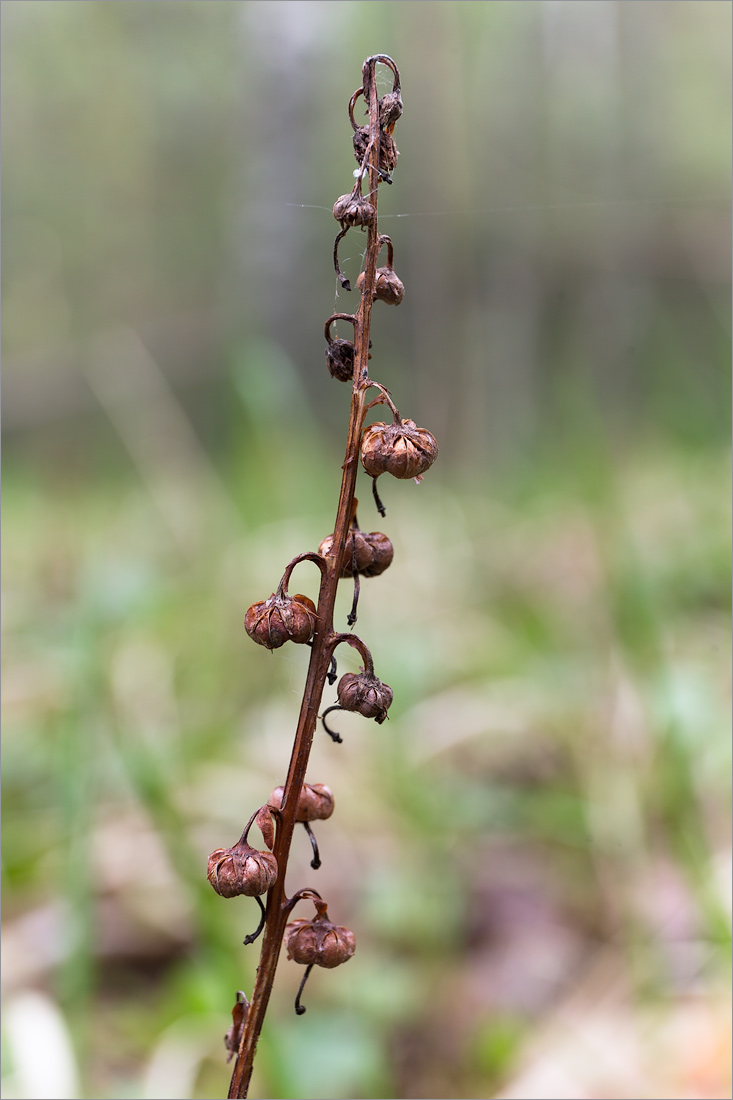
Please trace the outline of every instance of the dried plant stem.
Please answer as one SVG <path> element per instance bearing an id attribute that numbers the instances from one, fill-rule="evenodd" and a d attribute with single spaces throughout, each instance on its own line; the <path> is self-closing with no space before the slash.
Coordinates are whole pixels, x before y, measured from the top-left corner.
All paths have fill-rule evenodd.
<path id="1" fill-rule="evenodd" d="M 362 431 L 367 404 L 369 339 L 370 324 L 376 278 L 377 260 L 381 245 L 376 216 L 368 229 L 363 288 L 354 326 L 354 377 L 346 452 L 332 546 L 322 571 L 317 611 L 318 625 L 314 638 L 294 744 L 289 766 L 273 852 L 279 868 L 278 878 L 268 893 L 265 929 L 255 984 L 239 1046 L 228 1095 L 230 1099 L 247 1097 L 255 1052 L 271 993 L 285 929 L 292 906 L 285 893 L 285 878 L 300 792 L 305 779 L 318 713 L 334 650 L 346 637 L 333 632 L 334 608 L 346 543 L 352 519 Z M 368 60 L 371 76 L 369 83 L 369 149 L 378 151 L 380 138 L 379 103 L 375 73 L 379 55 Z M 378 155 L 368 153 L 365 160 L 368 165 L 369 201 L 377 208 Z"/>

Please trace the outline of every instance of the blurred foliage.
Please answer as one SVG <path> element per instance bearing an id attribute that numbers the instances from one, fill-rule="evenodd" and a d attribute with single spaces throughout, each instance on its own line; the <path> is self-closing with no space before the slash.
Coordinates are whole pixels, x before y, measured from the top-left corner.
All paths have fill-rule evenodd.
<path id="1" fill-rule="evenodd" d="M 441 442 L 440 460 L 420 487 L 395 482 L 383 488 L 396 561 L 381 579 L 364 583 L 358 624 L 396 698 L 384 727 L 342 715 L 343 746 L 317 735 L 310 777 L 335 789 L 336 815 L 318 828 L 324 867 L 311 873 L 306 836 L 296 837 L 290 886 L 317 885 L 358 939 L 349 967 L 312 976 L 302 1020 L 291 1009 L 300 973 L 283 960 L 259 1051 L 252 1097 L 729 1096 L 730 521 L 729 409 L 730 6 L 712 2 L 384 3 L 4 1 L 3 18 L 4 610 L 3 1095 L 82 1097 L 212 1097 L 227 1093 L 223 1039 L 237 988 L 251 990 L 257 951 L 238 946 L 257 921 L 254 903 L 218 899 L 203 875 L 209 850 L 229 842 L 284 774 L 308 654 L 255 651 L 240 625 L 246 606 L 272 592 L 285 562 L 332 530 L 348 395 L 323 370 L 322 323 L 334 302 L 331 204 L 354 170 L 345 106 L 368 52 L 389 51 L 401 65 L 406 105 L 395 185 L 379 197 L 408 293 L 400 310 L 375 313 L 373 372 Z M 313 596 L 317 581 L 306 565 L 297 586 Z M 366 480 L 360 522 L 375 524 Z"/>

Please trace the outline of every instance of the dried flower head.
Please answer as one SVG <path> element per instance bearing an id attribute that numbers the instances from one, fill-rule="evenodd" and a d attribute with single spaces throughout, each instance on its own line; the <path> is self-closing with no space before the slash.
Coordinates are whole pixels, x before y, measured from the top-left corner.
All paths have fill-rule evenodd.
<path id="1" fill-rule="evenodd" d="M 334 800 L 333 793 L 327 785 L 304 783 L 301 789 L 296 812 L 296 821 L 303 823 L 318 820 L 326 820 L 332 815 L 334 808 Z M 285 788 L 282 785 L 273 790 L 267 804 L 277 810 L 281 810 Z"/>
<path id="2" fill-rule="evenodd" d="M 381 132 L 379 143 L 379 169 L 389 175 L 395 168 L 399 154 L 394 139 L 390 134 Z M 354 154 L 357 163 L 361 166 L 369 144 L 369 131 L 367 126 L 356 128 L 353 137 Z"/>
<path id="3" fill-rule="evenodd" d="M 355 951 L 355 941 L 353 933 L 345 927 L 334 925 L 328 918 L 326 910 L 311 920 L 300 919 L 290 923 L 286 929 L 286 944 L 289 958 L 298 963 L 310 966 L 315 965 L 330 969 L 343 963 L 352 957 Z"/>
<path id="4" fill-rule="evenodd" d="M 290 640 L 297 643 L 306 643 L 311 640 L 317 624 L 317 615 L 315 606 L 309 598 L 301 594 L 290 596 L 286 594 L 274 593 L 267 600 L 253 604 L 246 613 L 244 623 L 247 634 L 257 643 L 272 651 Z"/>
<path id="5" fill-rule="evenodd" d="M 438 453 L 438 445 L 433 435 L 424 428 L 418 428 L 413 420 L 397 419 L 392 423 L 377 422 L 365 430 L 362 441 L 361 458 L 363 467 L 370 476 L 375 478 L 386 472 L 399 479 L 419 477 L 431 466 Z"/>
<path id="6" fill-rule="evenodd" d="M 359 530 L 352 530 L 348 536 L 340 576 L 345 578 L 353 575 L 354 567 L 359 574 L 370 577 L 379 575 L 386 570 L 392 561 L 394 552 L 390 539 L 381 532 L 366 533 Z M 318 553 L 325 557 L 331 553 L 334 535 L 330 535 L 320 543 Z"/>
<path id="7" fill-rule="evenodd" d="M 339 704 L 344 710 L 357 712 L 368 718 L 374 718 L 379 725 L 386 719 L 388 710 L 393 700 L 393 693 L 391 688 L 380 680 L 372 673 L 365 671 L 358 674 L 346 672 L 341 678 L 337 687 L 337 693 Z"/>

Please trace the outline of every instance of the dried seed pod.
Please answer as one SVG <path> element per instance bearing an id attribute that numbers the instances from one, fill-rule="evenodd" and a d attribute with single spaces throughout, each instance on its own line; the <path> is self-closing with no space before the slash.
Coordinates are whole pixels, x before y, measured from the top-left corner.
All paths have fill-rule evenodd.
<path id="1" fill-rule="evenodd" d="M 376 210 L 372 203 L 355 189 L 350 193 L 339 197 L 336 201 L 333 208 L 333 215 L 343 229 L 350 227 L 365 227 L 371 225 L 376 216 Z"/>
<path id="2" fill-rule="evenodd" d="M 308 822 L 316 820 L 326 820 L 332 815 L 334 807 L 334 795 L 328 786 L 321 784 L 312 785 L 305 782 L 301 789 L 296 812 L 296 821 L 301 822 Z M 275 809 L 279 810 L 282 806 L 284 791 L 284 786 L 276 787 L 268 800 L 268 804 Z"/>
<path id="3" fill-rule="evenodd" d="M 380 136 L 379 149 L 379 161 L 378 168 L 389 175 L 395 168 L 399 154 L 394 139 L 391 134 L 382 132 Z M 369 130 L 367 126 L 356 129 L 353 135 L 354 154 L 357 163 L 361 166 L 369 144 Z"/>
<path id="4" fill-rule="evenodd" d="M 362 438 L 361 459 L 363 467 L 370 476 L 375 478 L 386 472 L 400 479 L 419 477 L 431 466 L 438 453 L 438 445 L 433 435 L 424 428 L 418 428 L 414 421 L 400 419 L 392 423 L 377 422 L 366 429 Z"/>
<path id="5" fill-rule="evenodd" d="M 379 100 L 379 118 L 381 130 L 391 136 L 395 124 L 401 116 L 403 112 L 403 103 L 399 89 L 386 94 Z"/>
<path id="6" fill-rule="evenodd" d="M 329 371 L 332 377 L 345 382 L 353 379 L 355 347 L 352 342 L 344 339 L 337 338 L 330 341 L 325 352 Z"/>
<path id="7" fill-rule="evenodd" d="M 286 945 L 289 959 L 308 966 L 315 965 L 326 968 L 333 968 L 343 963 L 352 957 L 355 951 L 355 941 L 353 933 L 345 927 L 334 925 L 328 918 L 325 908 L 323 912 L 311 920 L 300 919 L 288 924 L 286 930 Z"/>
<path id="8" fill-rule="evenodd" d="M 365 533 L 359 530 L 351 530 L 347 538 L 346 549 L 340 574 L 344 578 L 352 576 L 355 562 L 357 573 L 367 577 L 376 576 L 384 572 L 392 562 L 394 552 L 392 544 L 388 537 L 380 532 Z M 331 551 L 333 543 L 333 535 L 329 535 L 320 545 L 317 553 L 326 558 Z"/>
<path id="9" fill-rule="evenodd" d="M 402 302 L 404 295 L 404 285 L 393 270 L 389 267 L 377 268 L 374 295 L 374 299 L 383 301 L 388 304 L 398 305 Z M 363 293 L 365 282 L 365 273 L 361 272 L 357 279 L 357 286 Z"/>
<path id="10" fill-rule="evenodd" d="M 242 840 L 231 848 L 215 850 L 209 858 L 207 876 L 214 890 L 223 897 L 229 898 L 242 895 L 256 897 L 267 892 L 277 879 L 278 867 L 274 855 L 254 849 Z"/>
<path id="11" fill-rule="evenodd" d="M 368 718 L 374 718 L 379 725 L 387 718 L 387 711 L 393 702 L 393 693 L 391 688 L 380 680 L 372 673 L 364 671 L 358 674 L 345 672 L 338 683 L 337 692 L 339 704 L 343 710 L 357 712 Z"/>
<path id="12" fill-rule="evenodd" d="M 317 617 L 315 605 L 308 597 L 301 594 L 292 596 L 274 593 L 267 600 L 253 604 L 246 613 L 244 623 L 247 634 L 257 643 L 272 651 L 290 640 L 300 644 L 310 642 L 317 624 Z"/>

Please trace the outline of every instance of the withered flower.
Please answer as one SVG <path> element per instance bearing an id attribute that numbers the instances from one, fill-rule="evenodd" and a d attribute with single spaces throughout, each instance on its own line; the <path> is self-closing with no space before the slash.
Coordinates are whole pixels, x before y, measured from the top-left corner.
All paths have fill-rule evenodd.
<path id="1" fill-rule="evenodd" d="M 380 680 L 372 673 L 364 671 L 360 673 L 345 673 L 341 678 L 337 687 L 338 702 L 342 709 L 359 713 L 368 718 L 374 718 L 379 725 L 387 718 L 387 711 L 393 702 L 393 693 L 391 688 Z"/>
<path id="2" fill-rule="evenodd" d="M 392 423 L 377 422 L 366 429 L 362 438 L 361 457 L 362 464 L 367 473 L 374 478 L 386 472 L 399 479 L 419 477 L 431 466 L 438 453 L 438 445 L 433 435 L 424 428 L 418 428 L 414 421 L 399 419 Z"/>
<path id="3" fill-rule="evenodd" d="M 394 139 L 390 133 L 381 132 L 379 146 L 379 169 L 387 175 L 394 171 L 399 154 Z M 369 128 L 365 126 L 356 129 L 353 135 L 354 154 L 357 163 L 361 166 L 369 144 Z"/>
<path id="4" fill-rule="evenodd" d="M 330 339 L 325 351 L 329 371 L 331 376 L 341 381 L 349 381 L 353 379 L 355 348 L 353 342 L 340 338 Z"/>
<path id="5" fill-rule="evenodd" d="M 366 533 L 355 529 L 350 532 L 347 538 L 340 576 L 346 578 L 352 576 L 355 568 L 357 573 L 367 577 L 377 576 L 384 572 L 392 562 L 394 551 L 390 539 L 381 532 Z M 318 553 L 325 558 L 330 554 L 333 544 L 333 535 L 330 535 L 320 543 Z"/>
<path id="6" fill-rule="evenodd" d="M 301 594 L 292 596 L 274 592 L 267 600 L 253 604 L 246 613 L 244 623 L 247 634 L 257 643 L 270 650 L 278 648 L 289 640 L 298 643 L 306 643 L 310 641 L 316 628 L 317 618 L 315 605 L 308 597 Z"/>

